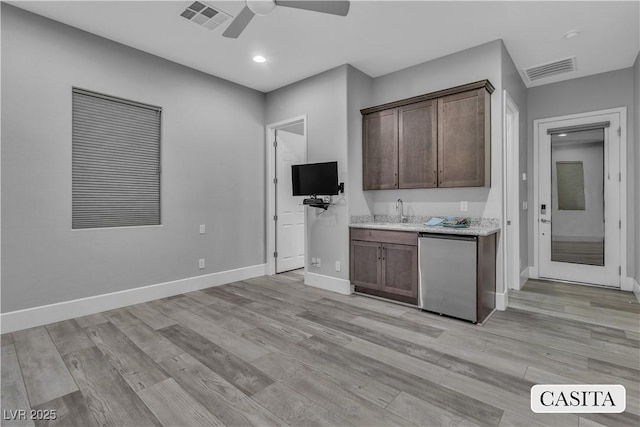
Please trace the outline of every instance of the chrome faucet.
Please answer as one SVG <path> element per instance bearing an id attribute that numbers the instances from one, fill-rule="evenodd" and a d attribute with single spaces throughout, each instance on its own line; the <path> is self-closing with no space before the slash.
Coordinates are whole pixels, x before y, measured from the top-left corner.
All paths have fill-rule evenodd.
<path id="1" fill-rule="evenodd" d="M 399 198 L 396 203 L 396 211 L 399 211 L 400 215 L 399 218 L 401 223 L 405 223 L 408 221 L 408 217 L 404 215 L 403 210 L 403 203 L 402 199 Z"/>

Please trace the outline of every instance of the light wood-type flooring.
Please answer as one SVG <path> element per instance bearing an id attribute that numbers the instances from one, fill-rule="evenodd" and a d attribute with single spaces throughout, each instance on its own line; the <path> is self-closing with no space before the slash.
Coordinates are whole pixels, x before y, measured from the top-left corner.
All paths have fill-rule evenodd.
<path id="1" fill-rule="evenodd" d="M 604 240 L 599 242 L 562 241 L 552 241 L 551 261 L 570 263 L 601 266 L 604 266 L 605 255 Z"/>
<path id="2" fill-rule="evenodd" d="M 304 286 L 300 271 L 269 277 L 262 277 L 3 335 L 2 340 L 2 425 L 33 425 L 32 421 L 8 420 L 17 410 L 56 411 L 57 419 L 49 425 L 78 426 L 196 426 L 264 426 L 281 425 L 304 426 L 454 426 L 562 426 L 640 426 L 639 306 L 632 293 L 532 280 L 522 290 L 509 293 L 510 309 L 496 313 L 481 326 L 358 295 L 345 296 Z M 573 383 L 624 384 L 627 395 L 627 412 L 620 414 L 533 414 L 530 409 L 530 387 L 537 383 Z"/>

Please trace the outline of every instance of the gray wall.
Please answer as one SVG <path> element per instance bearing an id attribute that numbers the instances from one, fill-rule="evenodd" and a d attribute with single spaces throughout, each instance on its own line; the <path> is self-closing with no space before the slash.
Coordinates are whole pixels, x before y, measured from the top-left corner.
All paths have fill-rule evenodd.
<path id="1" fill-rule="evenodd" d="M 2 3 L 2 312 L 11 311 L 265 263 L 264 145 L 264 94 L 248 89 L 9 6 Z M 74 86 L 163 107 L 162 140 L 162 226 L 71 231 L 71 91 Z M 206 259 L 207 269 L 198 270 L 198 258 Z M 199 236 L 199 224 L 207 224 L 207 234 Z"/>
<path id="2" fill-rule="evenodd" d="M 640 283 L 640 199 L 640 113 L 640 53 L 636 58 L 633 68 L 634 86 L 634 93 L 633 114 L 631 115 L 635 120 L 634 132 L 635 134 L 635 168 L 635 215 L 632 217 L 635 222 L 635 249 L 636 253 L 635 268 L 635 278 L 636 282 Z"/>
<path id="3" fill-rule="evenodd" d="M 409 215 L 460 215 L 459 202 L 467 199 L 469 208 L 465 215 L 478 217 L 482 216 L 500 218 L 502 214 L 502 147 L 502 118 L 501 95 L 502 90 L 501 65 L 501 41 L 497 40 L 383 76 L 374 79 L 373 88 L 372 106 L 436 91 L 488 78 L 496 89 L 491 98 L 491 188 L 481 188 L 386 190 L 369 191 L 375 214 L 395 214 L 395 203 L 398 198 L 402 198 Z M 352 159 L 359 162 L 351 164 L 362 170 L 361 159 Z"/>
<path id="4" fill-rule="evenodd" d="M 372 105 L 373 78 L 349 65 L 348 72 L 347 99 L 348 137 L 349 179 L 348 183 L 349 199 L 349 216 L 371 215 L 373 203 L 370 196 L 371 192 L 362 192 L 363 184 L 362 157 L 362 117 L 360 110 Z"/>
<path id="5" fill-rule="evenodd" d="M 528 131 L 529 149 L 528 153 L 529 163 L 528 167 L 529 173 L 529 203 L 532 209 L 529 209 L 529 265 L 533 265 L 534 254 L 533 250 L 534 238 L 533 234 L 533 183 L 537 173 L 533 169 L 533 120 L 618 107 L 627 107 L 627 224 L 628 236 L 633 236 L 637 233 L 636 192 L 636 174 L 637 165 L 634 161 L 636 155 L 634 142 L 636 137 L 635 130 L 637 120 L 637 114 L 634 109 L 634 76 L 632 68 L 623 69 L 532 88 L 528 89 Z M 633 278 L 636 258 L 634 239 L 629 238 L 627 246 L 628 255 L 627 260 L 628 269 L 627 275 Z"/>
<path id="6" fill-rule="evenodd" d="M 502 81 L 503 87 L 510 95 L 519 110 L 519 155 L 520 159 L 519 168 L 519 213 L 520 231 L 519 235 L 520 241 L 520 272 L 528 266 L 528 224 L 527 211 L 522 209 L 522 202 L 528 200 L 527 181 L 522 181 L 521 176 L 527 170 L 527 90 L 515 65 L 503 42 L 502 45 Z"/>
<path id="7" fill-rule="evenodd" d="M 339 180 L 347 185 L 348 171 L 347 138 L 347 74 L 348 66 L 344 65 L 266 94 L 266 124 L 274 123 L 305 114 L 307 115 L 307 162 L 338 161 Z M 348 238 L 348 215 L 347 192 L 334 197 L 334 205 L 324 212 L 319 209 L 308 207 L 306 215 L 308 251 L 305 255 L 309 272 L 348 280 L 349 275 L 348 268 L 349 249 Z M 311 267 L 310 257 L 320 257 L 322 261 L 321 267 Z M 342 267 L 340 272 L 335 271 L 335 261 L 340 261 Z"/>

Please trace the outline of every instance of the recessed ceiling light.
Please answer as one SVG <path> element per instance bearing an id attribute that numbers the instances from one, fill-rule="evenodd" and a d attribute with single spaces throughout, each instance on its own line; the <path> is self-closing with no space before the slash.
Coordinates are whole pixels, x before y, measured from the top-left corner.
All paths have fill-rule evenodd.
<path id="1" fill-rule="evenodd" d="M 563 37 L 566 39 L 570 39 L 578 36 L 580 32 L 577 30 L 572 30 L 565 33 Z"/>
<path id="2" fill-rule="evenodd" d="M 260 55 L 257 55 L 253 57 L 253 61 L 257 63 L 262 63 L 266 62 L 266 58 Z"/>

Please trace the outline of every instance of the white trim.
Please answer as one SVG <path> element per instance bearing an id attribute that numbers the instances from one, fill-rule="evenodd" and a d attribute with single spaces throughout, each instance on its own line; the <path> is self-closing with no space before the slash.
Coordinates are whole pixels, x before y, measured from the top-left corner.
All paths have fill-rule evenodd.
<path id="1" fill-rule="evenodd" d="M 323 275 L 315 273 L 305 272 L 304 277 L 304 284 L 310 286 L 346 295 L 352 294 L 354 290 L 349 280 Z"/>
<path id="2" fill-rule="evenodd" d="M 2 334 L 7 333 L 69 319 L 93 314 L 175 295 L 265 275 L 267 265 L 262 264 L 247 267 L 151 285 L 89 297 L 4 313 L 0 315 Z"/>
<path id="3" fill-rule="evenodd" d="M 633 278 L 628 278 L 632 288 L 633 292 L 635 295 L 638 302 L 640 302 L 640 283 Z"/>
<path id="4" fill-rule="evenodd" d="M 265 179 L 266 185 L 266 203 L 267 207 L 266 216 L 267 231 L 266 242 L 267 253 L 266 275 L 274 275 L 276 271 L 275 259 L 272 254 L 276 251 L 276 242 L 275 229 L 273 219 L 276 213 L 275 198 L 275 192 L 273 186 L 273 177 L 275 176 L 273 142 L 275 135 L 274 131 L 278 129 L 302 120 L 303 122 L 305 143 L 305 157 L 308 148 L 307 115 L 303 115 L 266 125 L 265 132 L 266 154 L 266 175 Z M 305 264 L 304 268 L 306 273 L 307 266 L 306 262 L 308 251 L 306 211 L 305 213 Z"/>
<path id="5" fill-rule="evenodd" d="M 520 261 L 520 204 L 519 189 L 520 185 L 519 128 L 519 110 L 517 105 L 505 88 L 503 92 L 503 174 L 503 222 L 502 226 L 504 231 L 503 252 L 503 281 L 505 289 L 510 288 L 520 289 L 521 285 L 518 277 Z M 509 116 L 514 127 L 511 133 L 508 132 Z M 513 260 L 513 265 L 509 266 L 510 253 Z M 511 224 L 506 223 L 510 220 Z M 511 271 L 511 277 L 508 276 Z"/>
<path id="6" fill-rule="evenodd" d="M 539 191 L 539 126 L 553 122 L 580 119 L 595 116 L 619 114 L 619 125 L 621 130 L 619 152 L 619 170 L 622 178 L 619 188 L 619 210 L 621 223 L 619 256 L 622 273 L 619 286 L 620 290 L 632 291 L 627 280 L 623 280 L 627 273 L 627 182 L 627 106 L 615 108 L 534 120 L 533 125 L 533 170 L 536 175 L 534 181 L 534 202 L 532 207 L 533 211 L 533 232 L 534 250 L 534 261 L 530 273 L 530 277 L 539 278 Z"/>
<path id="7" fill-rule="evenodd" d="M 530 277 L 530 272 L 531 268 L 530 267 L 526 267 L 520 272 L 519 289 L 521 289 Z"/>
<path id="8" fill-rule="evenodd" d="M 496 293 L 496 310 L 503 311 L 505 311 L 508 306 L 508 289 L 505 289 L 505 291 L 501 293 Z"/>
<path id="9" fill-rule="evenodd" d="M 625 268 L 623 265 L 622 268 L 623 276 L 621 276 L 620 283 L 620 288 L 619 288 L 621 291 L 634 292 L 634 279 L 630 277 L 624 277 Z"/>

